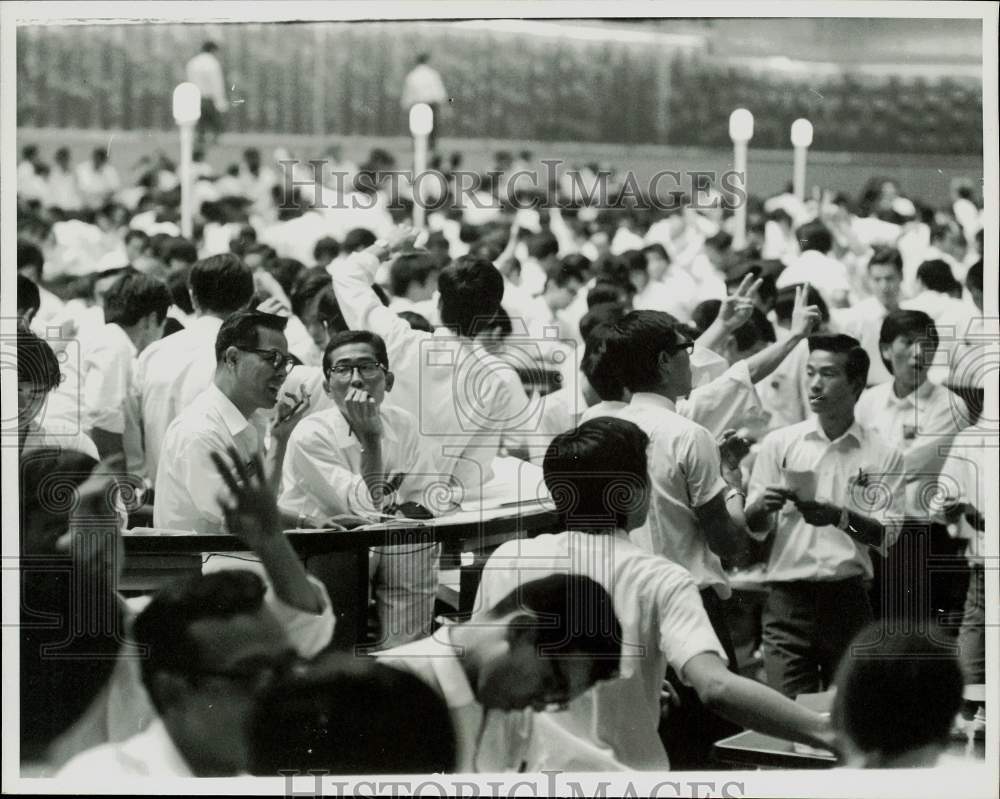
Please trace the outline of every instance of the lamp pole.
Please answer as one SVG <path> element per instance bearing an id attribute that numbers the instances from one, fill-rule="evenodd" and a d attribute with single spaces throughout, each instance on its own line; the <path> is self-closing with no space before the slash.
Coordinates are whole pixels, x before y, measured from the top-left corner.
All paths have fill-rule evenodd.
<path id="1" fill-rule="evenodd" d="M 793 181 L 793 190 L 796 197 L 803 201 L 805 197 L 807 152 L 813 141 L 813 126 L 807 119 L 801 118 L 793 122 L 791 128 L 791 140 L 794 150 Z"/>
<path id="2" fill-rule="evenodd" d="M 433 111 L 429 104 L 423 103 L 417 103 L 410 108 L 409 117 L 409 125 L 414 143 L 413 175 L 411 183 L 414 207 L 413 212 L 413 225 L 415 229 L 422 230 L 425 224 L 426 210 L 418 191 L 420 176 L 427 170 L 427 163 L 429 136 L 433 128 Z"/>
<path id="3" fill-rule="evenodd" d="M 191 239 L 193 235 L 193 211 L 192 202 L 193 186 L 192 173 L 194 129 L 200 117 L 201 109 L 201 92 L 195 84 L 188 82 L 183 82 L 176 87 L 173 94 L 173 116 L 179 130 L 180 144 L 180 157 L 179 178 L 181 190 L 181 233 L 184 238 Z"/>
<path id="4" fill-rule="evenodd" d="M 734 171 L 742 175 L 744 196 L 734 210 L 733 250 L 741 250 L 746 246 L 747 186 L 747 163 L 748 143 L 753 134 L 753 115 L 748 109 L 738 108 L 731 113 L 729 121 L 729 133 L 734 145 Z"/>

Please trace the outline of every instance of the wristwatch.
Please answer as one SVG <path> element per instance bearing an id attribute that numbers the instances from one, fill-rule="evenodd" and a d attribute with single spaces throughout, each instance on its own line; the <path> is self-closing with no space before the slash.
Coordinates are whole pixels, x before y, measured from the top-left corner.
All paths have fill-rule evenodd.
<path id="1" fill-rule="evenodd" d="M 725 496 L 725 503 L 728 503 L 735 496 L 741 496 L 745 503 L 747 495 L 745 491 L 741 488 L 735 487 L 731 487 L 727 492 Z"/>

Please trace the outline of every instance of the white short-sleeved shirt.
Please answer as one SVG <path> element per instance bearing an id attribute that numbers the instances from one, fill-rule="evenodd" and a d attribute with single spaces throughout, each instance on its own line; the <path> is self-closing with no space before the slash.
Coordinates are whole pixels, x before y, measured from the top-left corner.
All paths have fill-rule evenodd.
<path id="1" fill-rule="evenodd" d="M 377 332 L 386 342 L 390 368 L 397 380 L 385 403 L 409 410 L 416 418 L 423 449 L 440 474 L 449 476 L 455 488 L 455 500 L 475 499 L 492 476 L 491 464 L 500 447 L 501 436 L 530 426 L 532 407 L 519 381 L 505 381 L 499 374 L 511 369 L 482 347 L 441 327 L 432 334 L 411 329 L 408 323 L 383 306 L 371 288 L 380 261 L 364 251 L 348 257 L 332 275 L 338 303 L 350 328 Z"/>
<path id="2" fill-rule="evenodd" d="M 257 429 L 213 383 L 200 395 L 171 423 L 164 437 L 161 456 L 164 467 L 159 470 L 155 484 L 154 527 L 166 529 L 185 530 L 209 534 L 223 532 L 224 521 L 218 497 L 224 493 L 224 484 L 209 456 L 213 452 L 224 454 L 229 447 L 235 447 L 247 465 L 260 447 L 260 436 Z"/>
<path id="3" fill-rule="evenodd" d="M 72 426 L 58 421 L 50 423 L 47 419 L 44 423 L 29 422 L 28 430 L 22 448 L 22 452 L 26 452 L 31 449 L 44 448 L 58 448 L 81 452 L 99 461 L 100 459 L 96 445 L 91 438 Z"/>
<path id="4" fill-rule="evenodd" d="M 730 595 L 729 582 L 718 556 L 710 548 L 694 509 L 706 504 L 726 488 L 721 472 L 721 462 L 717 443 L 708 430 L 676 412 L 674 404 L 663 396 L 638 391 L 618 417 L 636 423 L 649 436 L 648 465 L 652 493 L 649 514 L 645 524 L 631 533 L 632 541 L 645 550 L 665 557 L 689 570 L 700 590 L 712 586 L 723 599 Z"/>
<path id="5" fill-rule="evenodd" d="M 317 519 L 343 514 L 367 516 L 382 510 L 375 508 L 362 475 L 362 447 L 339 408 L 334 407 L 311 415 L 299 423 L 291 433 L 283 465 L 281 491 L 279 505 L 285 511 Z M 381 445 L 383 467 L 388 480 L 398 474 L 407 475 L 394 495 L 387 495 L 386 502 L 411 500 L 420 502 L 420 489 L 423 480 L 419 442 L 414 418 L 404 410 L 383 405 L 380 412 L 383 426 Z"/>
<path id="6" fill-rule="evenodd" d="M 800 255 L 776 278 L 776 288 L 780 289 L 794 285 L 808 282 L 817 289 L 829 306 L 838 294 L 851 291 L 850 277 L 847 269 L 843 263 L 836 259 L 814 250 L 807 250 Z"/>
<path id="7" fill-rule="evenodd" d="M 769 433 L 761 443 L 749 484 L 747 504 L 757 501 L 767 486 L 788 486 L 784 470 L 815 474 L 815 498 L 877 520 L 885 526 L 884 552 L 898 537 L 904 515 L 905 497 L 903 459 L 899 452 L 885 443 L 879 435 L 862 427 L 857 421 L 839 438 L 831 442 L 824 433 L 817 418 Z M 866 547 L 833 525 L 818 527 L 807 524 L 790 501 L 778 512 L 774 532 L 774 542 L 764 576 L 764 582 L 781 582 L 801 580 L 836 580 L 854 577 L 873 578 L 873 567 Z"/>
<path id="8" fill-rule="evenodd" d="M 623 634 L 620 679 L 600 683 L 570 703 L 567 711 L 542 715 L 572 736 L 610 749 L 615 759 L 632 769 L 669 769 L 669 761 L 658 735 L 660 690 L 668 663 L 681 676 L 685 665 L 694 656 L 711 651 L 726 661 L 725 653 L 714 632 L 691 574 L 680 566 L 631 544 L 623 530 L 612 536 L 571 531 L 506 542 L 495 551 L 484 567 L 475 607 L 477 612 L 484 612 L 524 582 L 559 573 L 584 574 L 600 584 L 611 594 Z M 546 763 L 558 768 L 557 753 L 547 753 Z M 536 741 L 544 750 L 545 740 Z"/>
<path id="9" fill-rule="evenodd" d="M 126 452 L 129 470 L 135 474 L 142 474 L 154 484 L 157 477 L 164 437 L 171 422 L 200 394 L 212 384 L 216 368 L 215 341 L 223 320 L 210 316 L 203 316 L 195 319 L 184 329 L 154 342 L 141 353 L 135 365 L 126 411 Z"/>
<path id="10" fill-rule="evenodd" d="M 917 519 L 926 519 L 931 510 L 926 503 L 938 482 L 944 454 L 955 435 L 965 426 L 963 401 L 948 389 L 927 380 L 912 393 L 902 398 L 896 397 L 891 381 L 869 389 L 861 396 L 855 410 L 856 417 L 864 421 L 864 426 L 879 434 L 887 444 L 899 450 L 902 455 L 906 479 L 906 514 Z"/>
<path id="11" fill-rule="evenodd" d="M 127 334 L 119 325 L 112 323 L 106 325 L 100 330 L 88 351 L 84 353 L 81 378 L 85 415 L 85 429 L 99 428 L 111 433 L 123 434 L 125 427 L 124 406 L 131 383 L 133 367 L 137 354 L 137 349 Z"/>
<path id="12" fill-rule="evenodd" d="M 1000 447 L 1000 439 L 994 434 L 967 432 L 955 440 L 942 464 L 941 473 L 943 488 L 938 494 L 939 499 L 959 500 L 970 504 L 985 516 L 989 505 L 990 482 L 987 467 L 988 460 L 996 463 Z M 983 566 L 986 553 L 985 530 L 975 530 L 963 516 L 957 523 L 959 537 L 969 540 L 967 555 L 970 564 Z"/>

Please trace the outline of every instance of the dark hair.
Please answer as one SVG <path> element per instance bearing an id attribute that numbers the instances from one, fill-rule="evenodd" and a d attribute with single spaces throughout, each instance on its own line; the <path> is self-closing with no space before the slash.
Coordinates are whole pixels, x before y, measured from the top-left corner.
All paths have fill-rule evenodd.
<path id="1" fill-rule="evenodd" d="M 573 253 L 565 256 L 559 260 L 563 270 L 569 271 L 577 274 L 582 283 L 586 281 L 592 266 L 590 259 L 580 254 Z"/>
<path id="2" fill-rule="evenodd" d="M 624 304 L 615 302 L 597 304 L 590 308 L 579 322 L 579 332 L 585 342 L 590 336 L 592 330 L 599 324 L 613 325 L 628 313 L 628 309 Z"/>
<path id="3" fill-rule="evenodd" d="M 644 501 L 648 487 L 647 454 L 648 436 L 632 422 L 612 417 L 599 417 L 585 422 L 575 429 L 558 435 L 549 445 L 543 460 L 544 480 L 565 529 L 576 530 L 625 526 L 629 513 Z"/>
<path id="4" fill-rule="evenodd" d="M 708 238 L 704 242 L 705 246 L 709 246 L 721 252 L 727 252 L 732 246 L 733 240 L 732 236 L 727 233 L 721 231 Z"/>
<path id="5" fill-rule="evenodd" d="M 898 310 L 887 315 L 883 322 L 880 330 L 879 343 L 880 356 L 882 347 L 891 345 L 898 336 L 907 336 L 926 343 L 936 352 L 939 346 L 939 335 L 933 320 L 929 315 L 922 311 L 916 310 Z M 894 374 L 891 362 L 884 357 L 880 358 L 890 374 Z"/>
<path id="6" fill-rule="evenodd" d="M 796 233 L 800 242 L 802 252 L 813 250 L 826 254 L 833 248 L 833 237 L 826 225 L 817 220 L 801 226 Z"/>
<path id="7" fill-rule="evenodd" d="M 893 267 L 901 277 L 903 274 L 903 263 L 902 258 L 898 250 L 893 247 L 883 246 L 876 248 L 868 263 L 868 269 L 876 265 L 888 265 Z"/>
<path id="8" fill-rule="evenodd" d="M 695 307 L 692 313 L 692 321 L 695 327 L 702 333 L 716 320 L 722 304 L 720 299 L 709 299 L 701 302 Z"/>
<path id="9" fill-rule="evenodd" d="M 343 655 L 326 656 L 269 689 L 258 702 L 250 725 L 251 773 L 260 776 L 277 776 L 292 769 L 298 772 L 321 771 L 341 775 L 387 773 L 412 774 L 450 773 L 456 766 L 456 739 L 447 703 L 417 675 L 371 660 L 361 660 Z"/>
<path id="10" fill-rule="evenodd" d="M 409 324 L 411 329 L 424 331 L 433 334 L 434 328 L 428 320 L 422 315 L 416 312 L 407 310 L 399 312 L 398 316 L 403 319 Z"/>
<path id="11" fill-rule="evenodd" d="M 132 228 L 125 233 L 124 242 L 126 245 L 133 240 L 138 239 L 143 241 L 145 246 L 149 247 L 150 239 L 147 233 L 141 230 Z"/>
<path id="12" fill-rule="evenodd" d="M 621 304 L 623 295 L 627 297 L 630 293 L 624 286 L 617 282 L 603 281 L 599 281 L 588 291 L 586 300 L 589 310 L 599 305 L 610 304 Z"/>
<path id="13" fill-rule="evenodd" d="M 870 365 L 870 358 L 857 339 L 844 334 L 835 334 L 831 335 L 813 335 L 808 338 L 809 352 L 823 351 L 846 355 L 845 372 L 848 380 L 860 386 L 859 394 L 866 384 Z"/>
<path id="14" fill-rule="evenodd" d="M 552 286 L 559 288 L 564 288 L 574 281 L 581 285 L 584 283 L 585 279 L 576 269 L 567 269 L 560 265 L 548 274 L 545 287 Z"/>
<path id="15" fill-rule="evenodd" d="M 306 270 L 305 264 L 295 259 L 289 258 L 273 258 L 266 261 L 263 266 L 264 270 L 275 278 L 286 294 L 290 294 L 296 281 Z"/>
<path id="16" fill-rule="evenodd" d="M 188 286 L 189 286 L 190 267 L 184 267 L 172 271 L 167 275 L 166 284 L 171 296 L 172 303 L 182 310 L 185 314 L 193 314 L 194 310 Z"/>
<path id="17" fill-rule="evenodd" d="M 971 290 L 983 291 L 983 259 L 981 258 L 970 267 L 966 275 L 966 286 Z"/>
<path id="18" fill-rule="evenodd" d="M 336 239 L 328 236 L 324 236 L 317 241 L 313 250 L 313 255 L 314 259 L 317 263 L 328 256 L 330 260 L 335 259 L 340 253 L 341 249 L 340 245 Z"/>
<path id="19" fill-rule="evenodd" d="M 796 290 L 801 284 L 796 284 L 778 289 L 774 310 L 776 316 L 779 321 L 786 323 L 790 321 L 794 308 Z M 807 304 L 817 306 L 820 312 L 823 323 L 829 322 L 830 318 L 829 308 L 822 296 L 815 286 L 810 284 L 806 299 Z"/>
<path id="20" fill-rule="evenodd" d="M 607 339 L 612 333 L 612 323 L 597 323 L 590 329 L 586 338 L 585 348 L 581 363 L 581 371 L 602 401 L 622 401 L 624 394 L 624 386 L 617 370 L 617 365 L 607 354 Z"/>
<path id="21" fill-rule="evenodd" d="M 44 268 L 44 257 L 40 248 L 31 242 L 19 238 L 17 242 L 17 268 L 19 271 L 26 268 L 36 269 L 40 279 Z"/>
<path id="22" fill-rule="evenodd" d="M 168 263 L 173 260 L 178 260 L 187 265 L 191 265 L 198 261 L 198 255 L 196 247 L 193 243 L 182 237 L 173 237 L 162 247 L 162 260 Z"/>
<path id="23" fill-rule="evenodd" d="M 375 243 L 377 239 L 374 233 L 367 229 L 358 227 L 351 230 L 345 235 L 342 245 L 342 250 L 349 254 L 369 247 Z"/>
<path id="24" fill-rule="evenodd" d="M 625 387 L 634 392 L 648 389 L 659 383 L 659 359 L 662 352 L 674 350 L 680 334 L 677 320 L 665 312 L 645 310 L 631 312 L 614 325 L 607 341 L 608 355 L 618 366 L 618 372 Z"/>
<path id="25" fill-rule="evenodd" d="M 205 574 L 198 574 L 168 584 L 159 590 L 134 622 L 133 634 L 134 642 L 147 651 L 141 662 L 143 682 L 157 711 L 162 712 L 164 708 L 154 686 L 154 676 L 159 672 L 192 673 L 202 660 L 199 646 L 189 633 L 190 626 L 203 619 L 223 619 L 238 615 L 253 615 L 261 609 L 266 589 L 263 580 L 255 573 L 238 568 Z"/>
<path id="26" fill-rule="evenodd" d="M 534 634 L 538 654 L 542 657 L 555 657 L 581 654 L 592 658 L 594 662 L 590 677 L 592 681 L 612 679 L 617 673 L 621 655 L 622 630 L 614 611 L 612 598 L 602 586 L 584 575 L 560 573 L 523 583 L 498 602 L 488 613 L 495 619 L 521 611 L 530 613 L 536 620 L 528 626 Z"/>
<path id="27" fill-rule="evenodd" d="M 529 256 L 537 260 L 541 260 L 548 257 L 558 255 L 559 247 L 558 241 L 554 235 L 548 231 L 542 231 L 531 236 L 527 242 L 527 249 Z"/>
<path id="28" fill-rule="evenodd" d="M 946 745 L 963 700 L 963 680 L 959 664 L 951 647 L 943 643 L 944 636 L 933 629 L 915 633 L 888 631 L 880 624 L 870 624 L 857 635 L 847 649 L 839 664 L 835 681 L 837 687 L 832 715 L 835 728 L 843 734 L 863 753 L 876 753 L 892 758 L 929 745 Z"/>
<path id="29" fill-rule="evenodd" d="M 643 247 L 641 251 L 645 257 L 652 253 L 658 255 L 669 263 L 671 259 L 666 251 L 665 247 L 659 243 L 653 243 Z"/>
<path id="30" fill-rule="evenodd" d="M 959 291 L 961 287 L 956 279 L 950 266 L 946 261 L 939 259 L 935 259 L 922 262 L 918 268 L 916 274 L 916 279 L 929 290 L 949 294 Z"/>
<path id="31" fill-rule="evenodd" d="M 218 332 L 215 344 L 216 362 L 221 363 L 226 350 L 230 347 L 236 347 L 240 349 L 253 349 L 259 345 L 259 336 L 258 329 L 262 327 L 268 329 L 280 332 L 284 332 L 288 320 L 284 317 L 253 310 L 235 313 L 224 320 Z"/>
<path id="32" fill-rule="evenodd" d="M 151 313 L 155 313 L 157 323 L 162 323 L 172 302 L 171 294 L 164 282 L 141 273 L 124 273 L 109 288 L 104 298 L 104 308 L 105 322 L 127 327 L 135 324 Z"/>
<path id="33" fill-rule="evenodd" d="M 776 342 L 776 336 L 773 325 L 759 308 L 753 307 L 750 318 L 732 333 L 738 350 L 743 353 L 760 342 L 771 343 Z"/>
<path id="34" fill-rule="evenodd" d="M 358 343 L 370 345 L 374 351 L 377 361 L 388 369 L 389 363 L 386 345 L 382 337 L 373 332 L 365 330 L 345 330 L 333 334 L 324 352 L 322 362 L 323 375 L 327 376 L 332 365 L 332 355 L 335 350 L 345 345 Z"/>
<path id="35" fill-rule="evenodd" d="M 61 383 L 61 374 L 58 360 L 50 345 L 31 331 L 22 328 L 17 330 L 17 382 L 29 382 L 47 391 L 53 391 Z"/>
<path id="36" fill-rule="evenodd" d="M 424 284 L 430 276 L 438 271 L 438 262 L 434 256 L 424 251 L 414 251 L 401 254 L 393 260 L 390 269 L 390 283 L 392 294 L 398 297 L 404 297 L 411 283 L 415 282 Z"/>
<path id="37" fill-rule="evenodd" d="M 209 256 L 194 263 L 189 274 L 189 286 L 194 300 L 202 311 L 228 315 L 244 308 L 253 296 L 254 288 L 252 272 L 237 256 L 231 253 Z"/>
<path id="38" fill-rule="evenodd" d="M 214 42 L 209 40 L 204 43 L 202 47 L 202 52 L 215 52 L 219 50 L 218 45 Z"/>
<path id="39" fill-rule="evenodd" d="M 16 307 L 18 311 L 24 311 L 28 309 L 33 309 L 37 311 L 40 305 L 40 292 L 38 286 L 30 279 L 24 275 L 18 273 L 17 278 L 16 301 Z"/>
<path id="40" fill-rule="evenodd" d="M 470 337 L 474 335 L 477 320 L 494 317 L 500 307 L 504 291 L 503 277 L 489 260 L 472 256 L 462 256 L 443 269 L 439 276 L 440 310 L 442 322 L 459 335 Z"/>

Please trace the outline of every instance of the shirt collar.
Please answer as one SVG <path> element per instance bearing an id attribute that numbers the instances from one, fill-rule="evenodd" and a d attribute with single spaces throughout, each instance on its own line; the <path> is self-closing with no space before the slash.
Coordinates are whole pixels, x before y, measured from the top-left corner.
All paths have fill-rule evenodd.
<path id="1" fill-rule="evenodd" d="M 116 323 L 109 323 L 108 327 L 114 329 L 113 335 L 115 335 L 127 343 L 131 357 L 136 358 L 139 353 L 132 339 L 122 327 Z"/>
<path id="2" fill-rule="evenodd" d="M 436 675 L 444 697 L 449 708 L 457 708 L 478 703 L 471 685 L 458 657 L 458 648 L 451 643 L 450 631 L 448 626 L 442 626 L 431 636 L 444 656 L 432 658 L 432 667 Z"/>
<path id="3" fill-rule="evenodd" d="M 856 418 L 848 429 L 835 441 L 831 441 L 828 437 L 820 424 L 818 416 L 812 416 L 806 423 L 808 426 L 805 437 L 833 443 L 843 440 L 848 437 L 852 437 L 860 446 L 865 441 L 866 437 L 864 428 L 858 422 Z"/>
<path id="4" fill-rule="evenodd" d="M 629 404 L 634 407 L 641 408 L 652 408 L 665 409 L 676 413 L 676 404 L 664 396 L 650 392 L 637 392 L 632 395 L 631 400 Z"/>
<path id="5" fill-rule="evenodd" d="M 231 435 L 235 436 L 250 426 L 249 420 L 213 382 L 205 392 L 210 402 L 217 410 Z"/>
<path id="6" fill-rule="evenodd" d="M 192 777 L 194 774 L 173 741 L 162 719 L 157 717 L 144 732 L 134 736 L 123 744 L 123 751 L 140 762 L 157 764 L 157 773 L 165 772 L 177 776 Z"/>

